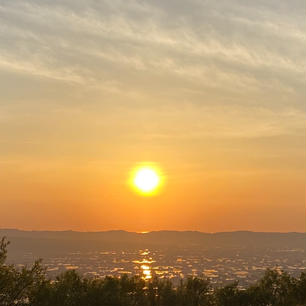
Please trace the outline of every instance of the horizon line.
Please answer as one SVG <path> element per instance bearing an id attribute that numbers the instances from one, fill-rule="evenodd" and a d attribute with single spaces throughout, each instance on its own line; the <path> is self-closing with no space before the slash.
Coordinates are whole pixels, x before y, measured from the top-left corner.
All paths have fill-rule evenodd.
<path id="1" fill-rule="evenodd" d="M 110 229 L 108 230 L 90 231 L 74 230 L 70 229 L 56 230 L 40 229 L 36 230 L 15 228 L 4 228 L 0 227 L 0 231 L 8 230 L 9 231 L 33 232 L 63 232 L 86 233 L 100 233 L 117 232 L 121 232 L 139 234 L 145 235 L 146 234 L 160 232 L 172 232 L 187 233 L 185 232 L 194 233 L 209 234 L 232 233 L 271 233 L 278 234 L 276 233 L 282 234 L 291 233 L 306 234 L 306 231 L 302 232 L 296 231 L 265 231 L 243 230 L 239 230 L 210 232 L 206 232 L 198 230 L 166 230 L 160 229 L 162 230 L 142 231 L 130 231 L 122 229 Z"/>

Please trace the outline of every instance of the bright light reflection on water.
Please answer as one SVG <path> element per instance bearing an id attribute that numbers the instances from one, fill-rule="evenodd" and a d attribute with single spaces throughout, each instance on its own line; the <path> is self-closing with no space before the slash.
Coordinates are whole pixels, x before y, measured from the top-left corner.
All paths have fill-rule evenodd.
<path id="1" fill-rule="evenodd" d="M 146 279 L 150 279 L 152 278 L 152 274 L 150 266 L 146 265 L 141 265 L 141 270 L 142 268 L 143 277 L 141 278 Z"/>
<path id="2" fill-rule="evenodd" d="M 133 261 L 133 263 L 138 264 L 140 269 L 141 275 L 141 276 L 144 280 L 148 280 L 152 278 L 152 266 L 150 265 L 156 261 L 149 257 L 150 251 L 146 249 L 147 250 L 139 250 L 139 255 L 141 256 L 141 260 L 138 259 Z"/>

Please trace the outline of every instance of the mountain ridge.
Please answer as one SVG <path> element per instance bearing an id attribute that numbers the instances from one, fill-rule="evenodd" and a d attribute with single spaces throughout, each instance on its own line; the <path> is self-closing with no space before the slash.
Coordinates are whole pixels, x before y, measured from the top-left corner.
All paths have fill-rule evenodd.
<path id="1" fill-rule="evenodd" d="M 157 230 L 142 232 L 122 230 L 121 229 L 113 230 L 90 231 L 65 230 L 26 230 L 15 228 L 0 228 L 0 232 L 6 231 L 11 232 L 37 233 L 89 233 L 87 234 L 94 233 L 128 233 L 139 234 L 144 235 L 154 233 L 195 233 L 212 235 L 219 234 L 243 233 L 268 234 L 306 234 L 306 232 L 302 232 L 290 231 L 286 232 L 272 231 L 263 231 L 241 230 L 226 231 L 214 232 L 206 232 L 195 230 Z"/>
<path id="2" fill-rule="evenodd" d="M 208 233 L 195 231 L 154 231 L 146 233 L 139 233 L 120 230 L 93 232 L 61 231 L 26 231 L 15 229 L 0 229 L 0 236 L 6 236 L 11 241 L 10 248 L 12 252 L 25 253 L 27 252 L 43 256 L 45 252 L 58 252 L 62 251 L 69 252 L 108 249 L 136 249 L 153 248 L 184 249 L 188 248 L 196 250 L 225 249 L 231 249 L 235 248 L 242 249 L 250 248 L 255 249 L 302 249 L 306 251 L 306 233 L 287 232 L 289 233 L 267 232 L 237 231 L 231 232 Z"/>

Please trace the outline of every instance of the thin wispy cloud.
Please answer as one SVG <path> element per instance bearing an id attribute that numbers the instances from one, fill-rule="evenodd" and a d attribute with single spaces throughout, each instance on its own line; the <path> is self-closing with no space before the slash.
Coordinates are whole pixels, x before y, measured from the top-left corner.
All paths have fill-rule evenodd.
<path id="1" fill-rule="evenodd" d="M 183 110 L 175 112 L 179 119 L 186 110 L 186 105 L 191 105 L 186 114 L 200 111 L 200 117 L 206 121 L 209 112 L 223 123 L 230 121 L 234 124 L 224 132 L 224 136 L 241 134 L 238 117 L 253 115 L 248 125 L 249 135 L 266 135 L 296 131 L 300 125 L 300 116 L 303 112 L 305 70 L 304 59 L 305 34 L 302 1 L 295 1 L 289 4 L 277 1 L 264 2 L 240 1 L 166 1 L 89 1 L 15 1 L 0 1 L 1 30 L 0 55 L 0 68 L 2 72 L 24 77 L 33 78 L 33 82 L 45 83 L 49 79 L 63 84 L 59 93 L 65 90 L 65 83 L 72 85 L 76 95 L 87 94 L 88 102 L 103 110 L 112 98 L 113 107 L 128 108 L 137 114 L 137 107 L 157 110 L 167 104 L 169 112 L 173 106 Z M 80 101 L 68 102 L 71 107 L 80 108 Z M 67 108 L 66 102 L 56 104 L 58 109 Z M 211 129 L 206 128 L 200 134 L 206 135 Z M 192 116 L 186 116 L 188 122 Z M 214 129 L 216 136 L 219 131 Z M 225 117 L 222 108 L 226 110 Z M 107 112 L 111 111 L 108 105 Z"/>

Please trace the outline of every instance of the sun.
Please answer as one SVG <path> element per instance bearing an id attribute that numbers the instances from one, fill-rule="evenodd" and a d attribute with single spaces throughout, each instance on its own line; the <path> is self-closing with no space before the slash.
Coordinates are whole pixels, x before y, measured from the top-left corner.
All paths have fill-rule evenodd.
<path id="1" fill-rule="evenodd" d="M 158 172 L 157 170 L 152 167 L 148 166 L 142 166 L 134 171 L 132 177 L 132 184 L 137 191 L 145 195 L 150 195 L 154 194 L 161 183 L 161 176 Z"/>
<path id="2" fill-rule="evenodd" d="M 143 192 L 150 192 L 156 188 L 158 186 L 159 182 L 159 178 L 157 174 L 153 169 L 147 168 L 142 168 L 137 171 L 135 176 L 134 179 L 134 183 L 137 188 Z"/>

